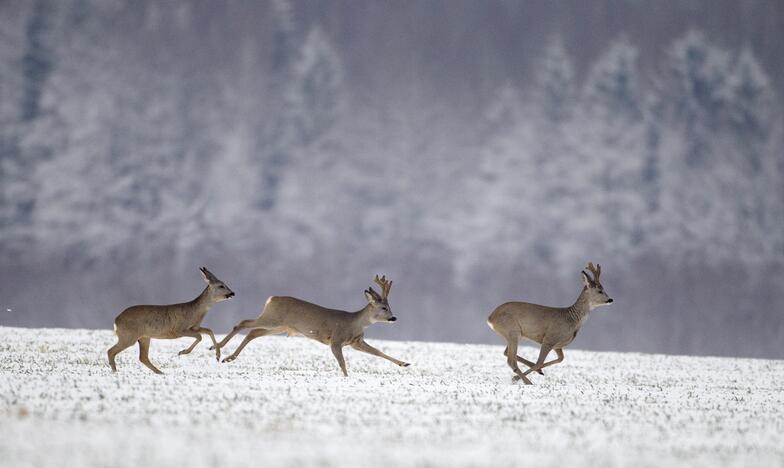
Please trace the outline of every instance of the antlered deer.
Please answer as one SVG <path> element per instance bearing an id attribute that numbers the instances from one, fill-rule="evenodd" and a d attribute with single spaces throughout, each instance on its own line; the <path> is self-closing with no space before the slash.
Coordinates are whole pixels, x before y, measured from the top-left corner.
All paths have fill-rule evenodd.
<path id="1" fill-rule="evenodd" d="M 222 361 L 232 362 L 250 341 L 261 336 L 286 333 L 290 336 L 301 335 L 330 346 L 333 353 L 344 375 L 348 376 L 342 350 L 347 344 L 357 350 L 383 358 L 403 367 L 409 366 L 409 364 L 391 357 L 366 343 L 364 339 L 365 329 L 372 324 L 379 322 L 386 323 L 396 321 L 388 303 L 388 296 L 393 282 L 376 276 L 374 280 L 381 288 L 381 295 L 370 286 L 364 293 L 368 303 L 364 308 L 356 312 L 349 312 L 325 308 L 296 298 L 273 296 L 268 299 L 260 316 L 256 319 L 244 320 L 238 323 L 226 337 L 215 346 L 219 349 L 224 346 L 242 329 L 252 329 L 233 353 Z"/>
<path id="2" fill-rule="evenodd" d="M 542 368 L 562 362 L 564 358 L 563 348 L 572 342 L 592 309 L 612 303 L 613 299 L 609 298 L 600 282 L 601 267 L 588 263 L 587 268 L 593 275 L 592 279 L 585 271 L 581 271 L 584 284 L 582 291 L 574 304 L 564 308 L 550 307 L 522 302 L 508 302 L 496 308 L 488 318 L 488 326 L 508 342 L 504 353 L 508 364 L 516 374 L 514 380 L 522 379 L 525 384 L 532 384 L 526 376 L 532 372 L 541 372 Z M 517 355 L 518 342 L 522 337 L 541 344 L 539 356 L 536 364 Z M 557 358 L 548 362 L 544 362 L 548 354 L 553 348 L 556 352 Z M 530 368 L 522 373 L 517 364 L 518 360 Z"/>
<path id="3" fill-rule="evenodd" d="M 151 339 L 174 339 L 184 337 L 192 337 L 196 340 L 187 348 L 178 353 L 181 355 L 190 353 L 201 340 L 201 333 L 207 333 L 215 344 L 216 340 L 212 330 L 202 327 L 201 323 L 209 309 L 214 304 L 229 299 L 235 295 L 226 284 L 216 277 L 203 266 L 200 270 L 207 286 L 199 296 L 190 302 L 168 305 L 138 305 L 127 308 L 115 318 L 115 331 L 119 341 L 107 351 L 111 369 L 116 372 L 115 356 L 120 352 L 138 342 L 140 351 L 139 360 L 158 375 L 163 373 L 149 361 L 148 353 Z M 216 349 L 216 359 L 220 360 L 220 350 Z"/>

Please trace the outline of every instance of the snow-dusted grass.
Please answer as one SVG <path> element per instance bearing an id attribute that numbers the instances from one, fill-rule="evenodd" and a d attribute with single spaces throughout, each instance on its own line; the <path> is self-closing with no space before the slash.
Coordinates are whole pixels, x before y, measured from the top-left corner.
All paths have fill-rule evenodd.
<path id="1" fill-rule="evenodd" d="M 153 341 L 150 358 L 167 374 L 156 376 L 137 361 L 137 346 L 118 355 L 118 374 L 110 373 L 104 351 L 115 342 L 111 331 L 0 328 L 0 458 L 3 467 L 167 466 L 171 462 L 188 468 L 250 466 L 514 466 L 782 466 L 784 462 L 784 361 L 566 351 L 565 363 L 546 369 L 547 376 L 533 375 L 534 386 L 513 385 L 499 346 L 488 346 L 368 340 L 389 354 L 412 363 L 410 368 L 399 368 L 386 361 L 346 349 L 349 377 L 344 379 L 328 347 L 302 338 L 266 337 L 255 340 L 233 364 L 218 364 L 205 339 L 190 356 L 176 356 L 191 340 Z M 223 352 L 229 354 L 241 340 L 238 336 Z M 524 346 L 521 351 L 533 359 L 536 352 Z"/>

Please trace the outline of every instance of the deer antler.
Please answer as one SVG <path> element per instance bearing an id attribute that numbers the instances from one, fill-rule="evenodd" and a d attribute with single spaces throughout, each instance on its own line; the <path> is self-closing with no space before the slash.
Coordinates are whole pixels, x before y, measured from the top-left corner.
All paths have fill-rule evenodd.
<path id="1" fill-rule="evenodd" d="M 589 262 L 587 266 L 587 269 L 592 273 L 594 278 L 593 277 L 594 282 L 599 283 L 600 279 L 601 269 L 601 267 L 598 263 L 595 268 L 593 264 L 594 263 L 590 262 Z"/>
<path id="2" fill-rule="evenodd" d="M 392 281 L 386 279 L 385 275 L 380 278 L 377 274 L 373 281 L 381 287 L 381 291 L 382 300 L 386 300 L 392 285 Z"/>

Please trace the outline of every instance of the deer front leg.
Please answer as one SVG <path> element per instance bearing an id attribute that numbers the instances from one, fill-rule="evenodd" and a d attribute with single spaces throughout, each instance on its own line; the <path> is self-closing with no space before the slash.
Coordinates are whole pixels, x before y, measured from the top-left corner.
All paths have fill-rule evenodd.
<path id="1" fill-rule="evenodd" d="M 337 360 L 343 373 L 346 378 L 348 376 L 347 372 L 345 362 L 342 351 L 342 344 L 338 343 L 331 343 L 331 349 L 333 354 Z"/>
<path id="2" fill-rule="evenodd" d="M 211 339 L 214 345 L 209 349 L 215 349 L 216 353 L 216 360 L 220 361 L 220 347 L 219 347 L 214 334 L 212 330 L 204 327 L 199 327 L 192 330 L 198 333 L 204 333 L 208 335 Z"/>
<path id="3" fill-rule="evenodd" d="M 518 361 L 524 364 L 529 367 L 529 368 L 534 366 L 536 364 L 532 362 L 525 359 L 518 355 L 517 354 L 516 358 Z M 506 358 L 508 351 L 508 346 L 506 347 L 504 351 L 504 355 Z M 540 375 L 544 375 L 544 373 L 540 370 L 538 371 L 537 371 Z"/>
<path id="4" fill-rule="evenodd" d="M 557 355 L 557 358 L 553 360 L 547 362 L 541 365 L 539 373 L 540 372 L 541 374 L 541 368 L 547 367 L 561 362 L 564 360 L 564 353 L 562 348 L 556 348 L 555 351 Z"/>
<path id="5" fill-rule="evenodd" d="M 358 342 L 351 345 L 354 349 L 376 356 L 386 359 L 401 367 L 406 367 L 410 366 L 410 364 L 396 359 L 389 356 L 377 349 L 368 344 L 363 340 L 358 341 Z"/>
<path id="6" fill-rule="evenodd" d="M 148 357 L 150 342 L 150 337 L 143 337 L 138 340 L 140 353 L 139 354 L 139 360 L 156 374 L 164 374 L 156 366 L 152 364 Z"/>
<path id="7" fill-rule="evenodd" d="M 189 330 L 182 333 L 181 337 L 192 337 L 196 340 L 187 348 L 181 351 L 177 354 L 180 355 L 189 354 L 202 339 L 201 334 L 195 331 Z"/>

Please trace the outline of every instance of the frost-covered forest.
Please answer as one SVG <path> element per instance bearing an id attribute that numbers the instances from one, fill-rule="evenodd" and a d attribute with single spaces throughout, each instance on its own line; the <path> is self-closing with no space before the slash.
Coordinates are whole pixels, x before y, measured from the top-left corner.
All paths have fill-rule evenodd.
<path id="1" fill-rule="evenodd" d="M 779 2 L 556 2 L 451 1 L 395 2 L 237 2 L 125 0 L 9 0 L 0 4 L 0 323 L 8 325 L 108 327 L 122 307 L 141 302 L 165 303 L 191 299 L 201 288 L 197 267 L 207 264 L 238 293 L 236 300 L 213 311 L 206 321 L 219 330 L 258 313 L 268 294 L 289 294 L 334 307 L 358 309 L 373 273 L 385 273 L 396 282 L 390 299 L 400 322 L 373 333 L 388 338 L 486 342 L 496 339 L 483 323 L 495 304 L 515 299 L 566 306 L 580 293 L 579 269 L 589 260 L 601 263 L 614 306 L 596 312 L 574 346 L 601 349 L 782 357 L 784 260 L 784 128 L 782 120 L 784 5 Z"/>

